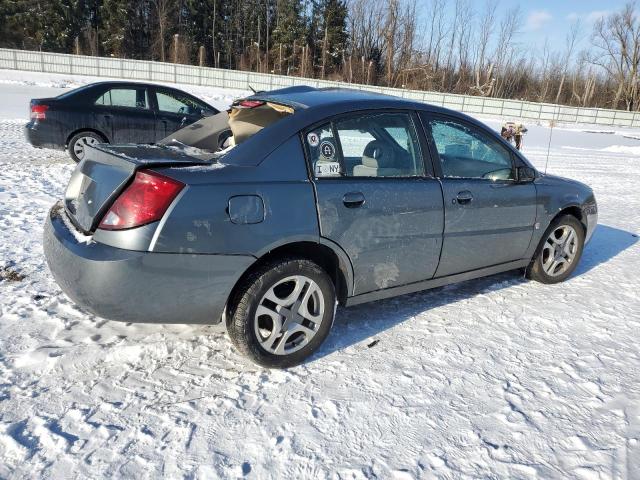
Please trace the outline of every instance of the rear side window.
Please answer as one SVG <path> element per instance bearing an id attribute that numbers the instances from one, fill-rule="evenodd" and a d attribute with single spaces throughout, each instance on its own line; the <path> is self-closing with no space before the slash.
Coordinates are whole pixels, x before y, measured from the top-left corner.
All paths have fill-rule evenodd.
<path id="1" fill-rule="evenodd" d="M 331 124 L 327 123 L 314 129 L 306 134 L 306 140 L 313 166 L 315 177 L 338 177 L 342 175 L 342 165 L 338 150 L 336 139 L 334 138 Z"/>
<path id="2" fill-rule="evenodd" d="M 167 90 L 156 90 L 156 97 L 159 111 L 180 114 L 200 114 L 205 107 L 199 104 L 189 97 L 178 92 Z"/>
<path id="3" fill-rule="evenodd" d="M 333 124 L 328 123 L 308 132 L 305 139 L 316 178 L 341 176 L 346 177 L 411 177 L 424 175 L 424 163 L 415 127 L 411 115 L 407 113 L 380 112 L 337 119 Z M 337 140 L 334 136 L 334 129 L 337 134 Z"/>
<path id="4" fill-rule="evenodd" d="M 97 105 L 132 108 L 149 109 L 149 105 L 147 93 L 145 88 L 113 88 L 108 90 L 96 100 L 95 104 Z"/>

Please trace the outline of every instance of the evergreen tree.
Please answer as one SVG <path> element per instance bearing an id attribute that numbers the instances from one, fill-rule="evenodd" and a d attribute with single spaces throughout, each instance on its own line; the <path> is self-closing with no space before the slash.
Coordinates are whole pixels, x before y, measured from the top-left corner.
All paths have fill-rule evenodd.
<path id="1" fill-rule="evenodd" d="M 0 17 L 2 21 L 1 32 L 14 42 L 25 48 L 37 49 L 60 52 L 67 52 L 72 50 L 74 41 L 82 26 L 84 7 L 84 2 L 73 0 L 39 1 L 24 1 L 3 2 L 0 8 Z"/>
<path id="2" fill-rule="evenodd" d="M 285 73 L 290 72 L 291 68 L 295 65 L 295 60 L 294 44 L 299 48 L 304 44 L 306 31 L 305 20 L 303 14 L 303 6 L 300 0 L 279 0 L 276 5 L 276 16 L 272 36 L 272 61 L 276 68 L 278 73 Z"/>
<path id="3" fill-rule="evenodd" d="M 152 18 L 151 4 L 149 0 L 142 0 L 134 2 L 127 0 L 100 0 L 101 4 L 97 16 L 98 22 L 95 26 L 95 33 L 99 47 L 100 55 L 112 55 L 116 57 L 143 59 L 151 59 Z"/>
<path id="4" fill-rule="evenodd" d="M 120 57 L 132 56 L 132 52 L 127 52 L 127 44 L 131 42 L 131 32 L 130 28 L 132 21 L 132 9 L 128 0 L 103 0 L 100 10 L 100 21 L 98 25 L 98 35 L 105 39 L 100 42 L 105 54 Z"/>
<path id="5" fill-rule="evenodd" d="M 318 70 L 324 67 L 325 73 L 339 66 L 342 60 L 343 53 L 347 46 L 347 34 L 346 25 L 348 10 L 344 0 L 313 0 L 309 32 L 309 43 L 313 53 L 314 65 Z"/>

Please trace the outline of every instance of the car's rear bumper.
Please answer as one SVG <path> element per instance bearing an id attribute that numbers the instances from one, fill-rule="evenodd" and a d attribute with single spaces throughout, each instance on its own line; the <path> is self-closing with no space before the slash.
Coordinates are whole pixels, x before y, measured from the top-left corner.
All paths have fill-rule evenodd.
<path id="1" fill-rule="evenodd" d="M 65 147 L 64 140 L 60 138 L 56 133 L 52 131 L 52 128 L 36 121 L 31 121 L 25 125 L 24 132 L 26 140 L 33 146 L 37 148 L 43 148 L 60 149 L 64 150 Z"/>
<path id="2" fill-rule="evenodd" d="M 60 204 L 56 204 L 51 210 L 46 222 L 44 232 L 44 251 L 50 270 L 62 290 L 77 304 L 100 317 L 119 321 L 163 323 L 217 323 L 221 320 L 228 296 L 237 280 L 255 259 L 251 256 L 237 255 L 198 255 L 185 253 L 167 254 L 120 249 L 94 242 L 87 237 L 88 243 L 70 230 L 70 222 L 62 217 L 65 213 Z"/>

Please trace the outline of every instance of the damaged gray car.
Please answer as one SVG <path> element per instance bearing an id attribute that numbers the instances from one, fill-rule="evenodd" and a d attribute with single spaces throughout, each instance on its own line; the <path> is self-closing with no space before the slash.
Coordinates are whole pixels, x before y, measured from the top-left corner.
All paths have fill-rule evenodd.
<path id="1" fill-rule="evenodd" d="M 229 111 L 201 120 L 155 145 L 98 145 L 90 148 L 71 177 L 64 199 L 53 207 L 45 225 L 44 246 L 49 267 L 63 291 L 80 306 L 103 318 L 129 322 L 207 323 L 225 321 L 230 338 L 238 350 L 260 365 L 285 368 L 302 362 L 318 348 L 329 334 L 338 304 L 350 306 L 510 270 L 524 269 L 528 277 L 546 283 L 560 282 L 572 274 L 597 223 L 597 207 L 592 190 L 581 183 L 537 172 L 524 156 L 486 126 L 460 113 L 417 102 L 362 91 L 295 87 L 252 95 L 233 104 Z"/>

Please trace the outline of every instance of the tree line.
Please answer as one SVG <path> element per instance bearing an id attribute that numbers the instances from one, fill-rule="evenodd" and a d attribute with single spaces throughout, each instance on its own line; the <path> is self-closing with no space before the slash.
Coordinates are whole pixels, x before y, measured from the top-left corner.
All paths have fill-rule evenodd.
<path id="1" fill-rule="evenodd" d="M 533 52 L 521 39 L 525 19 L 520 8 L 498 0 L 455 0 L 454 5 L 444 0 L 218 0 L 0 0 L 0 47 L 173 62 L 394 87 L 595 107 L 635 110 L 639 109 L 640 27 L 635 2 L 588 25 L 574 21 L 562 45 L 545 44 L 541 51 Z M 588 46 L 579 51 L 577 46 L 586 42 Z"/>

